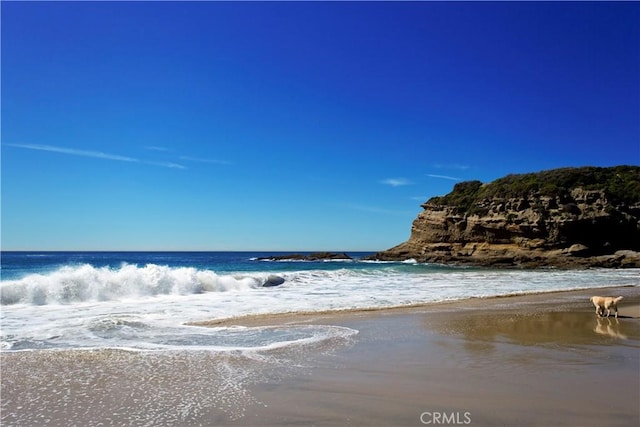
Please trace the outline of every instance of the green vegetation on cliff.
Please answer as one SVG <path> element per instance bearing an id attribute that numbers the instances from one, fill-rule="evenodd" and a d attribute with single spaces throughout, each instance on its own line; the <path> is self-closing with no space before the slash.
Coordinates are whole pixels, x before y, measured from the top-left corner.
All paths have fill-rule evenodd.
<path id="1" fill-rule="evenodd" d="M 434 197 L 428 200 L 426 204 L 457 207 L 460 212 L 472 213 L 478 204 L 489 199 L 495 199 L 524 198 L 534 196 L 558 197 L 563 198 L 567 197 L 572 189 L 579 188 L 586 190 L 599 190 L 604 192 L 610 202 L 615 204 L 636 205 L 640 203 L 640 166 L 617 166 L 608 168 L 596 167 L 562 168 L 533 173 L 519 174 L 511 174 L 484 185 L 479 181 L 469 181 L 456 184 L 452 192 L 444 196 Z"/>

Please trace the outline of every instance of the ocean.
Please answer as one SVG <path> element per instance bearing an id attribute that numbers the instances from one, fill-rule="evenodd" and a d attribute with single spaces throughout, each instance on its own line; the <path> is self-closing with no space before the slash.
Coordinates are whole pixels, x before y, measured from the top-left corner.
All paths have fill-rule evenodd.
<path id="1" fill-rule="evenodd" d="M 0 352 L 46 350 L 116 349 L 140 352 L 206 351 L 227 352 L 257 351 L 311 345 L 352 336 L 358 332 L 348 328 L 319 325 L 241 328 L 192 326 L 188 323 L 252 315 L 387 308 L 472 298 L 626 285 L 640 286 L 640 269 L 598 269 L 576 270 L 542 269 L 528 270 L 461 267 L 417 263 L 411 259 L 405 262 L 374 262 L 357 260 L 370 253 L 350 253 L 354 261 L 265 261 L 258 258 L 279 253 L 239 252 L 1 252 L 1 327 Z M 274 277 L 284 282 L 277 286 L 263 286 L 272 282 Z"/>

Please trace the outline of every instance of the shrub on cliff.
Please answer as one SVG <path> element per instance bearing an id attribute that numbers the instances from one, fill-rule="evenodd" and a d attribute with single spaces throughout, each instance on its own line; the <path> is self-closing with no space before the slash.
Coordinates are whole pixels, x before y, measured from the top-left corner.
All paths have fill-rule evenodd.
<path id="1" fill-rule="evenodd" d="M 457 207 L 462 211 L 466 211 L 476 202 L 478 191 L 482 186 L 482 182 L 477 180 L 472 181 L 466 181 L 455 184 L 453 191 L 444 196 L 434 197 L 430 199 L 427 203 L 432 204 L 451 206 Z"/>
<path id="2" fill-rule="evenodd" d="M 490 199 L 528 198 L 534 196 L 544 196 L 568 198 L 569 192 L 575 188 L 581 188 L 585 190 L 599 190 L 605 193 L 610 202 L 618 204 L 635 205 L 640 204 L 640 166 L 617 166 L 608 168 L 596 167 L 562 168 L 533 173 L 519 174 L 511 174 L 485 185 L 478 181 L 469 181 L 456 184 L 452 192 L 444 196 L 433 197 L 426 202 L 431 205 L 442 205 L 456 207 L 459 212 L 476 213 L 483 201 Z"/>

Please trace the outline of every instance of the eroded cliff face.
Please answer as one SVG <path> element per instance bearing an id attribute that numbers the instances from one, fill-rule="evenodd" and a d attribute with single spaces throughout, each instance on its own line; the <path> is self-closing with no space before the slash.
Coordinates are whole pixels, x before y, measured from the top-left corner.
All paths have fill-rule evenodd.
<path id="1" fill-rule="evenodd" d="M 634 205 L 609 200 L 605 192 L 600 190 L 585 190 L 578 187 L 557 196 L 543 196 L 533 193 L 527 197 L 509 198 L 494 197 L 478 201 L 474 204 L 472 213 L 460 212 L 459 207 L 439 204 L 437 197 L 422 205 L 423 210 L 414 221 L 409 240 L 389 250 L 376 254 L 375 258 L 383 260 L 402 260 L 412 258 L 422 262 L 465 263 L 481 265 L 530 266 L 567 266 L 640 267 L 640 210 L 640 204 Z"/>

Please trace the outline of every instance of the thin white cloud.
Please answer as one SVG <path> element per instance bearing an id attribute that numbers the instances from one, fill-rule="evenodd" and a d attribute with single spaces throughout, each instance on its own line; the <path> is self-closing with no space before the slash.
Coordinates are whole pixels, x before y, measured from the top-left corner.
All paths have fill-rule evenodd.
<path id="1" fill-rule="evenodd" d="M 444 179 L 456 181 L 461 181 L 461 178 L 444 175 L 432 174 L 427 174 L 425 175 L 434 178 Z"/>
<path id="2" fill-rule="evenodd" d="M 413 184 L 412 182 L 405 178 L 389 178 L 381 181 L 379 181 L 383 184 L 393 186 L 393 187 L 404 186 Z"/>
<path id="3" fill-rule="evenodd" d="M 111 154 L 97 151 L 81 150 L 63 147 L 54 146 L 37 144 L 2 144 L 4 145 L 19 148 L 42 151 L 79 156 L 126 162 L 139 162 L 139 160 L 137 159 L 125 156 Z"/>
<path id="4" fill-rule="evenodd" d="M 470 168 L 470 166 L 461 164 L 454 163 L 452 164 L 434 164 L 433 167 L 439 169 L 460 170 L 466 170 Z"/>
<path id="5" fill-rule="evenodd" d="M 194 162 L 207 163 L 212 164 L 229 165 L 233 164 L 231 162 L 223 160 L 213 159 L 194 157 L 188 156 L 180 156 L 179 159 L 182 160 Z"/>
<path id="6" fill-rule="evenodd" d="M 188 169 L 183 165 L 171 162 L 150 161 L 144 161 L 145 164 L 149 164 L 151 165 L 164 167 L 178 169 Z"/>
<path id="7" fill-rule="evenodd" d="M 157 146 L 145 146 L 144 148 L 148 150 L 155 151 L 160 151 L 165 152 L 169 151 L 169 149 L 165 147 Z"/>
<path id="8" fill-rule="evenodd" d="M 83 157 L 96 158 L 106 160 L 137 163 L 142 163 L 157 166 L 180 169 L 187 169 L 184 166 L 176 163 L 141 160 L 136 158 L 97 151 L 75 149 L 71 148 L 56 146 L 37 144 L 4 144 L 2 145 L 18 148 L 56 153 Z"/>

